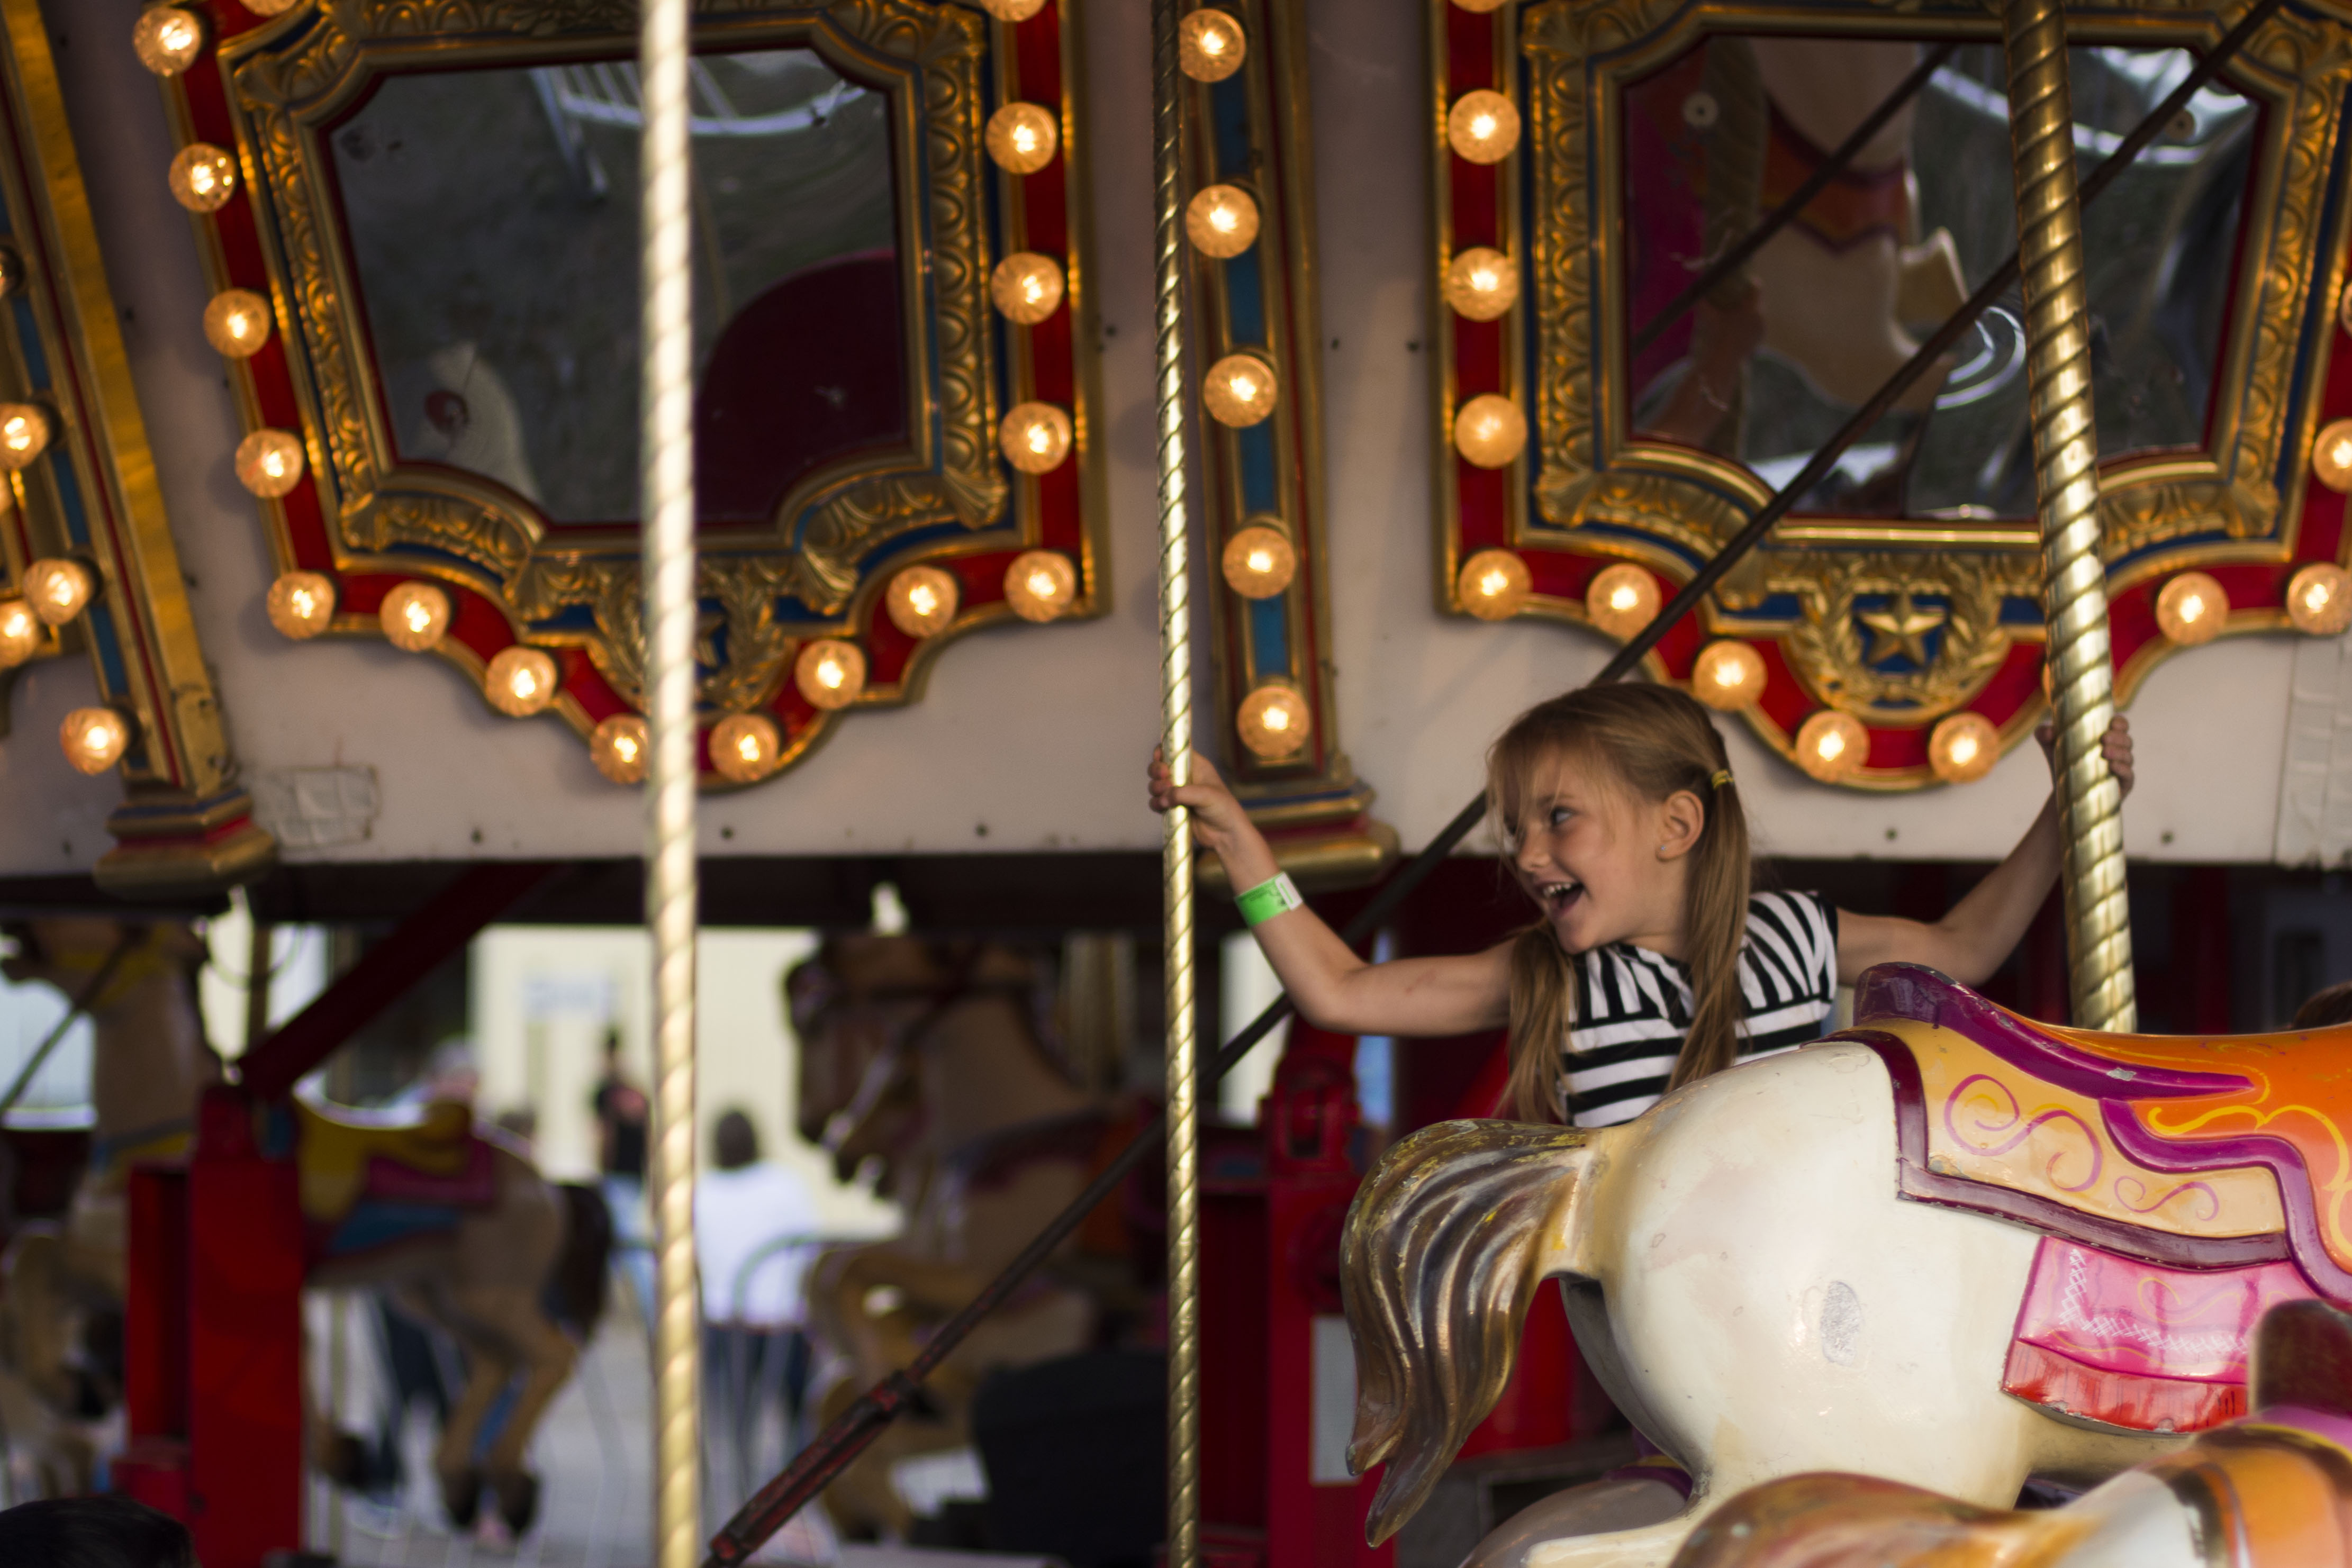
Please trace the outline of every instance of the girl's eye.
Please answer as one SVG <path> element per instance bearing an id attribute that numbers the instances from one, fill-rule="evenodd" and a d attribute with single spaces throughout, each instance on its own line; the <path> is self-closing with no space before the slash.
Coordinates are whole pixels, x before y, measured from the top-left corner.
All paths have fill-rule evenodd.
<path id="1" fill-rule="evenodd" d="M 1556 828 L 1563 824 L 1573 813 L 1568 807 L 1554 807 L 1549 813 L 1549 825 Z"/>

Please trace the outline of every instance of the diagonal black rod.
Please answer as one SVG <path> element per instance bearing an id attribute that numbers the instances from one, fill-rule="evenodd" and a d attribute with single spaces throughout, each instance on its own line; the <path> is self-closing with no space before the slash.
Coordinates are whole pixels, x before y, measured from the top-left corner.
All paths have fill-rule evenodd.
<path id="1" fill-rule="evenodd" d="M 1798 216 L 1832 181 L 1843 173 L 1865 145 L 1911 100 L 1961 45 L 1956 40 L 1944 43 L 1929 52 L 1875 110 L 1832 152 L 1803 183 L 1736 244 L 1710 264 L 1633 336 L 1626 354 L 1629 361 L 1650 347 L 1662 333 Z"/>
<path id="2" fill-rule="evenodd" d="M 1155 1117 L 994 1280 L 936 1332 L 912 1363 L 868 1390 L 735 1514 L 712 1540 L 703 1568 L 735 1568 L 873 1442 L 976 1323 L 1009 1297 L 1118 1186 L 1159 1141 L 1164 1120 Z M 2019 258 L 2013 251 L 2006 262 L 1718 552 L 1589 684 L 1609 684 L 1629 674 L 1834 464 L 2019 277 Z M 2108 187 L 2278 8 L 2284 0 L 2259 0 L 2178 88 L 2127 135 L 2081 186 L 2079 201 L 2085 207 Z M 1470 801 L 1426 847 L 1398 871 L 1340 934 L 1352 946 L 1380 929 L 1406 896 L 1475 828 L 1486 810 L 1483 793 Z M 1208 1072 L 1213 1085 L 1294 1009 L 1286 995 L 1277 999 L 1217 1052 Z"/>

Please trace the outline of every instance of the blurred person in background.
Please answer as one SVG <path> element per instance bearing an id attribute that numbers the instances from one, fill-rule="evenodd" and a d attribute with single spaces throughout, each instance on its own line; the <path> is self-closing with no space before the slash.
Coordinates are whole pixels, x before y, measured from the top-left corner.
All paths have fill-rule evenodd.
<path id="1" fill-rule="evenodd" d="M 696 1184 L 695 1227 L 704 1329 L 704 1362 L 710 1409 L 732 1444 L 738 1483 L 744 1496 L 766 1476 L 758 1449 L 763 1418 L 772 1407 L 781 1413 L 785 1459 L 794 1448 L 810 1373 L 810 1344 L 804 1331 L 804 1275 L 819 1243 L 817 1206 L 803 1177 L 779 1164 L 761 1160 L 757 1129 L 744 1110 L 730 1107 L 713 1126 L 712 1165 Z"/>
<path id="2" fill-rule="evenodd" d="M 655 1313 L 655 1272 L 645 1198 L 650 1109 L 647 1094 L 631 1078 L 624 1063 L 622 1037 L 618 1028 L 608 1028 L 604 1041 L 604 1068 L 592 1096 L 592 1107 L 597 1122 L 601 1182 L 614 1224 L 615 1261 L 630 1281 L 641 1319 L 650 1331 Z"/>

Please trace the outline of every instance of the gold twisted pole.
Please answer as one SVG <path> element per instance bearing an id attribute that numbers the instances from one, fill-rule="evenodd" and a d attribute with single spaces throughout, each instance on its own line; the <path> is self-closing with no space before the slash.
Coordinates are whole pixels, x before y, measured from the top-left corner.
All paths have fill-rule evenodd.
<path id="1" fill-rule="evenodd" d="M 2062 879 L 2069 945 L 2072 1017 L 2077 1027 L 2130 1031 L 2136 1013 L 2119 790 L 2100 749 L 2114 714 L 2111 655 L 2101 542 L 2087 301 L 2063 17 L 2060 0 L 2004 0 L 2002 14 L 2040 517 L 2063 865 Z"/>
<path id="2" fill-rule="evenodd" d="M 1166 999 L 1169 1414 L 1168 1568 L 1198 1568 L 1200 1447 L 1199 1199 L 1197 1183 L 1198 1071 L 1192 954 L 1193 875 L 1188 810 L 1176 806 L 1163 817 L 1163 916 Z M 1181 0 L 1152 0 L 1156 235 L 1156 342 L 1163 751 L 1176 784 L 1189 781 L 1192 742 L 1189 548 L 1186 488 L 1186 413 L 1183 335 L 1181 188 L 1182 80 L 1179 74 L 1178 23 Z"/>
<path id="3" fill-rule="evenodd" d="M 698 1354 L 692 1206 L 694 1178 L 697 697 L 694 660 L 696 551 L 692 429 L 690 152 L 688 99 L 688 0 L 645 0 L 642 38 L 642 476 L 649 735 L 646 913 L 654 941 L 655 1057 L 653 1182 L 656 1279 L 654 1332 L 656 1568 L 693 1568 L 699 1559 Z"/>

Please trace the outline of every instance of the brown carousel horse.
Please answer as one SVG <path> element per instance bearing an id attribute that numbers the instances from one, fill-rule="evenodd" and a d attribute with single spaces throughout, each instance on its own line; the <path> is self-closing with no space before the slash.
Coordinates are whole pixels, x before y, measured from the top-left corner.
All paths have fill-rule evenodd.
<path id="1" fill-rule="evenodd" d="M 520 1535 L 535 1519 L 539 1484 L 524 1465 L 530 1435 L 577 1361 L 576 1343 L 541 1304 L 551 1295 L 583 1339 L 601 1309 L 610 1222 L 593 1190 L 549 1185 L 520 1149 L 474 1127 L 467 1106 L 440 1103 L 399 1119 L 326 1110 L 299 1099 L 285 1109 L 292 1126 L 311 1287 L 385 1290 L 412 1315 L 446 1330 L 467 1353 L 469 1381 L 448 1416 L 434 1461 L 446 1508 L 460 1527 L 472 1524 L 487 1488 L 509 1527 Z M 133 1162 L 184 1161 L 192 1151 L 198 1099 L 222 1078 L 222 1066 L 205 1040 L 193 983 L 206 950 L 187 925 L 165 921 L 133 928 L 99 918 L 51 918 L 9 927 L 18 949 L 0 967 L 12 981 L 46 981 L 71 998 L 83 993 L 121 944 L 112 972 L 88 1005 L 95 1037 L 92 1097 L 97 1118 L 89 1162 L 62 1228 L 28 1230 L 10 1248 L 1 1344 L 15 1370 L 59 1409 L 88 1408 L 89 1377 L 73 1360 L 80 1328 L 92 1314 L 120 1311 L 126 1291 L 126 1182 Z M 310 1459 L 332 1480 L 356 1480 L 361 1445 L 312 1414 Z M 503 1425 L 478 1462 L 477 1438 L 499 1394 L 520 1375 L 521 1382 Z"/>
<path id="2" fill-rule="evenodd" d="M 1006 946 L 876 936 L 835 938 L 787 978 L 787 994 L 800 1042 L 799 1131 L 830 1151 L 843 1180 L 878 1165 L 877 1186 L 906 1216 L 902 1231 L 886 1241 L 829 1250 L 813 1270 L 809 1315 L 815 1337 L 845 1364 L 818 1399 L 820 1418 L 830 1421 L 866 1387 L 912 1361 L 925 1332 L 964 1304 L 1082 1189 L 1118 1130 L 1117 1114 L 1050 1046 L 1037 1014 L 1040 966 Z M 830 1514 L 851 1535 L 907 1534 L 912 1512 L 888 1479 L 894 1462 L 968 1444 L 970 1400 L 987 1372 L 1087 1349 L 1124 1264 L 1076 1255 L 1117 1250 L 1118 1237 L 1080 1235 L 1039 1281 L 984 1322 L 925 1385 L 926 1406 L 893 1425 L 824 1494 Z"/>

